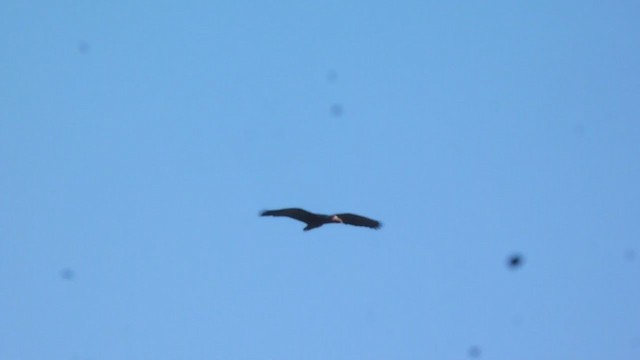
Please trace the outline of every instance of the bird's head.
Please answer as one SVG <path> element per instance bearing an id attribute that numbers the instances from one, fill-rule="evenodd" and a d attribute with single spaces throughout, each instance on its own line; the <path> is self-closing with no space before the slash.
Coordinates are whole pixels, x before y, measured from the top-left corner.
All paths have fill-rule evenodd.
<path id="1" fill-rule="evenodd" d="M 343 220 L 336 215 L 334 215 L 331 217 L 331 221 L 337 223 L 343 223 Z"/>

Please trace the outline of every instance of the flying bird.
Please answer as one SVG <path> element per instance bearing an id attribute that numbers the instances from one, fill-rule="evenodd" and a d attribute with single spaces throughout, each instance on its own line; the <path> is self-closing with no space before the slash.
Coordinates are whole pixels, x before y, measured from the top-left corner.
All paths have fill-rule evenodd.
<path id="1" fill-rule="evenodd" d="M 306 223 L 306 227 L 302 230 L 308 231 L 326 224 L 337 223 L 366 227 L 374 229 L 380 228 L 382 224 L 378 221 L 359 215 L 348 213 L 343 213 L 331 215 L 317 214 L 298 208 L 285 208 L 287 209 L 273 210 L 268 210 L 262 211 L 260 215 L 263 216 L 289 217 L 302 222 Z"/>

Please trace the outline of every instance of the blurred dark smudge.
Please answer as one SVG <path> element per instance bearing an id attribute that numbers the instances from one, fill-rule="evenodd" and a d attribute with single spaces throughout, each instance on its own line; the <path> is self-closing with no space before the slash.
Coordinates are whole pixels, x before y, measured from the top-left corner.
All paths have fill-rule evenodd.
<path id="1" fill-rule="evenodd" d="M 344 110 L 342 105 L 340 104 L 333 104 L 330 110 L 333 116 L 338 117 L 339 117 L 343 114 Z"/>
<path id="2" fill-rule="evenodd" d="M 633 249 L 628 249 L 624 251 L 624 256 L 627 261 L 632 262 L 635 260 L 636 256 L 635 250 Z"/>
<path id="3" fill-rule="evenodd" d="M 476 346 L 471 346 L 468 351 L 468 353 L 469 357 L 473 358 L 477 358 L 481 356 L 481 351 L 480 347 Z"/>
<path id="4" fill-rule="evenodd" d="M 74 276 L 75 278 L 75 273 L 72 269 L 68 268 L 63 268 L 60 272 L 60 276 L 65 280 L 73 280 Z"/>
<path id="5" fill-rule="evenodd" d="M 333 82 L 337 81 L 338 76 L 337 72 L 333 70 L 329 70 L 326 75 L 326 78 L 329 82 Z"/>
<path id="6" fill-rule="evenodd" d="M 515 254 L 510 255 L 507 260 L 507 265 L 511 270 L 515 270 L 522 266 L 524 262 L 524 259 L 522 255 L 517 253 L 513 253 Z"/>
<path id="7" fill-rule="evenodd" d="M 84 40 L 79 42 L 77 48 L 79 53 L 83 54 L 87 54 L 91 51 L 90 44 Z"/>

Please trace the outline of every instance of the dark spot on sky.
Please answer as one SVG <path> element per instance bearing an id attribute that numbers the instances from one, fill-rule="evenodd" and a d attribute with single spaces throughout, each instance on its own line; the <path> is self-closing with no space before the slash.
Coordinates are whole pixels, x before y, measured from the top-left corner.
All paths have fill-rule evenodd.
<path id="1" fill-rule="evenodd" d="M 72 269 L 68 268 L 63 268 L 60 272 L 60 276 L 65 280 L 73 280 L 74 276 L 75 278 L 75 273 Z"/>
<path id="2" fill-rule="evenodd" d="M 628 249 L 624 251 L 624 256 L 627 261 L 632 262 L 635 260 L 636 256 L 635 250 L 633 249 Z"/>
<path id="3" fill-rule="evenodd" d="M 78 44 L 77 48 L 80 53 L 83 54 L 87 54 L 91 51 L 89 43 L 85 41 L 80 41 Z"/>
<path id="4" fill-rule="evenodd" d="M 327 81 L 332 82 L 333 82 L 337 81 L 338 77 L 337 71 L 331 70 L 327 72 L 326 77 Z"/>
<path id="5" fill-rule="evenodd" d="M 579 137 L 583 137 L 585 133 L 585 128 L 583 124 L 579 123 L 578 123 L 574 125 L 574 134 Z"/>
<path id="6" fill-rule="evenodd" d="M 520 315 L 516 315 L 512 317 L 511 322 L 513 326 L 518 327 L 522 326 L 522 325 L 524 321 L 522 316 Z"/>
<path id="7" fill-rule="evenodd" d="M 333 104 L 330 109 L 332 115 L 336 117 L 340 117 L 343 114 L 344 110 L 342 105 L 340 104 Z"/>
<path id="8" fill-rule="evenodd" d="M 515 270 L 520 267 L 521 267 L 524 261 L 523 257 L 521 254 L 515 253 L 511 255 L 510 255 L 507 260 L 507 265 L 510 269 Z"/>
<path id="9" fill-rule="evenodd" d="M 476 346 L 471 346 L 468 351 L 468 353 L 469 357 L 473 358 L 477 358 L 481 356 L 481 351 L 480 347 Z"/>

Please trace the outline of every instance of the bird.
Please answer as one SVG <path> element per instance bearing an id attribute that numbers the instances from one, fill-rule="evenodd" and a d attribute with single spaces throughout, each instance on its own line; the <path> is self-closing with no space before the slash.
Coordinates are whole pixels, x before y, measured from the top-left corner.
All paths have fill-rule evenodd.
<path id="1" fill-rule="evenodd" d="M 307 224 L 303 231 L 308 231 L 319 227 L 325 224 L 338 223 L 366 227 L 374 229 L 379 229 L 382 225 L 379 221 L 355 214 L 347 213 L 342 213 L 330 215 L 318 214 L 312 213 L 300 208 L 284 208 L 286 209 L 272 210 L 265 210 L 260 213 L 261 216 L 289 217 Z"/>

